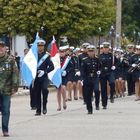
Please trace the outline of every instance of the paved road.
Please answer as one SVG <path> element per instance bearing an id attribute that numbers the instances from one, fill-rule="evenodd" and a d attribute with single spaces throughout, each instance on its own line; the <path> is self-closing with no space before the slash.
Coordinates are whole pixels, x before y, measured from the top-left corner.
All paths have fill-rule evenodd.
<path id="1" fill-rule="evenodd" d="M 134 140 L 139 140 L 140 136 L 140 101 L 134 102 L 135 96 L 127 97 L 116 99 L 114 104 L 109 103 L 107 111 L 102 109 L 102 108 L 98 111 L 94 110 L 94 115 L 87 115 L 87 112 L 81 100 L 76 101 L 68 102 L 68 107 L 66 111 L 62 110 L 61 112 L 56 111 L 57 107 L 56 97 L 56 93 L 57 92 L 53 91 L 49 94 L 48 115 L 34 116 L 35 111 L 31 110 L 29 106 L 29 95 L 25 95 L 26 91 L 21 97 L 21 92 L 19 95 L 12 98 L 11 116 L 10 123 L 10 134 L 11 136 L 6 139 L 13 140 L 93 140 Z M 2 136 L 0 132 L 0 140 L 5 140 Z"/>

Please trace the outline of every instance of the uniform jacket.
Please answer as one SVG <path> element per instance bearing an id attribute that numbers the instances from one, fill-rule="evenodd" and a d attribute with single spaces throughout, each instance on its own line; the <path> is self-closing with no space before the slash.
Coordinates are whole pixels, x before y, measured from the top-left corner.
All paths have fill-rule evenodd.
<path id="1" fill-rule="evenodd" d="M 37 79 L 40 81 L 41 81 L 45 78 L 48 79 L 48 73 L 52 71 L 53 69 L 54 71 L 54 67 L 53 63 L 50 58 L 50 57 L 49 53 L 48 56 L 44 61 L 38 68 L 37 70 L 42 70 L 46 73 L 41 77 L 38 77 L 38 72 L 36 78 Z M 42 53 L 39 57 L 38 55 L 38 63 L 40 59 L 44 56 L 46 52 Z"/>
<path id="2" fill-rule="evenodd" d="M 97 76 L 97 71 L 100 70 L 100 63 L 98 58 L 97 57 L 91 58 L 89 57 L 83 61 L 82 66 L 82 76 L 83 80 L 89 81 L 88 80 L 90 79 L 98 77 Z"/>
<path id="3" fill-rule="evenodd" d="M 13 57 L 7 54 L 5 56 L 1 57 L 0 58 L 0 94 L 12 95 L 10 94 L 12 94 L 12 90 L 14 90 L 16 92 L 18 88 L 19 80 L 19 76 L 18 69 L 16 63 L 16 62 Z"/>

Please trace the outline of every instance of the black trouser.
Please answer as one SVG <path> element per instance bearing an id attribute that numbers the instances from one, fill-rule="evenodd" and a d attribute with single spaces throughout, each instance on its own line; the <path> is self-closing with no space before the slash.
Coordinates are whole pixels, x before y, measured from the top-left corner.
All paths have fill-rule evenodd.
<path id="1" fill-rule="evenodd" d="M 36 101 L 37 97 L 36 99 L 36 93 L 34 89 L 34 87 L 33 89 L 31 84 L 30 89 L 30 104 L 31 108 L 36 108 L 37 104 Z"/>
<path id="2" fill-rule="evenodd" d="M 94 111 L 93 110 L 92 104 L 93 90 L 95 94 L 95 103 L 96 107 L 99 107 L 100 94 L 99 89 L 99 78 L 97 77 L 98 78 L 93 78 L 89 80 L 84 82 L 85 87 L 86 91 L 86 100 L 87 110 L 90 112 Z"/>
<path id="3" fill-rule="evenodd" d="M 115 90 L 115 78 L 113 72 L 105 74 L 104 75 L 103 73 L 100 79 L 101 87 L 101 92 L 102 102 L 102 106 L 106 107 L 107 105 L 108 98 L 107 91 L 107 80 L 109 82 L 110 88 L 110 99 L 113 99 L 114 98 Z"/>
<path id="4" fill-rule="evenodd" d="M 36 112 L 39 113 L 41 113 L 41 94 L 42 92 L 43 102 L 43 110 L 47 109 L 47 105 L 48 93 L 49 93 L 48 88 L 48 80 L 46 79 L 42 80 L 44 81 L 35 80 L 34 89 L 36 93 L 36 99 L 37 107 L 36 105 L 37 109 Z"/>
<path id="5" fill-rule="evenodd" d="M 135 93 L 135 82 L 134 82 L 132 77 L 132 73 L 128 73 L 127 76 L 127 83 L 128 95 L 131 95 Z"/>
<path id="6" fill-rule="evenodd" d="M 86 88 L 85 84 L 83 84 L 82 89 L 82 91 L 84 103 L 86 103 Z"/>

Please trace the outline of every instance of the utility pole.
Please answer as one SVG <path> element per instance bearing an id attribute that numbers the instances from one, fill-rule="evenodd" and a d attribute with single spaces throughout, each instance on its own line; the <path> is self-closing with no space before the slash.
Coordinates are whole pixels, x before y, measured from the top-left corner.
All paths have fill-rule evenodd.
<path id="1" fill-rule="evenodd" d="M 117 1 L 116 6 L 116 39 L 115 43 L 117 48 L 121 47 L 121 33 L 122 19 L 122 0 L 115 0 Z"/>

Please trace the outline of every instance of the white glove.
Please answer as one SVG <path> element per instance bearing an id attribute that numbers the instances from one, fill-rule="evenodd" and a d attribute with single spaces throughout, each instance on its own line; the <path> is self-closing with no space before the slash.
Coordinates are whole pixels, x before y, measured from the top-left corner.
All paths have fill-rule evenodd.
<path id="1" fill-rule="evenodd" d="M 42 70 L 38 70 L 37 74 L 38 72 L 38 77 L 41 77 L 46 73 Z"/>
<path id="2" fill-rule="evenodd" d="M 75 76 L 80 76 L 81 74 L 79 70 L 78 72 L 76 72 Z"/>
<path id="3" fill-rule="evenodd" d="M 100 75 L 101 73 L 101 71 L 97 71 L 97 75 Z"/>
<path id="4" fill-rule="evenodd" d="M 136 67 L 138 65 L 134 63 L 133 65 L 132 63 L 132 67 Z"/>
<path id="5" fill-rule="evenodd" d="M 121 57 L 120 59 L 121 63 L 123 61 L 123 57 Z"/>
<path id="6" fill-rule="evenodd" d="M 112 66 L 111 69 L 114 70 L 117 68 L 114 66 Z"/>
<path id="7" fill-rule="evenodd" d="M 83 87 L 83 80 L 81 80 L 81 84 Z"/>
<path id="8" fill-rule="evenodd" d="M 63 71 L 62 74 L 63 77 L 66 76 L 67 72 L 65 71 Z"/>

